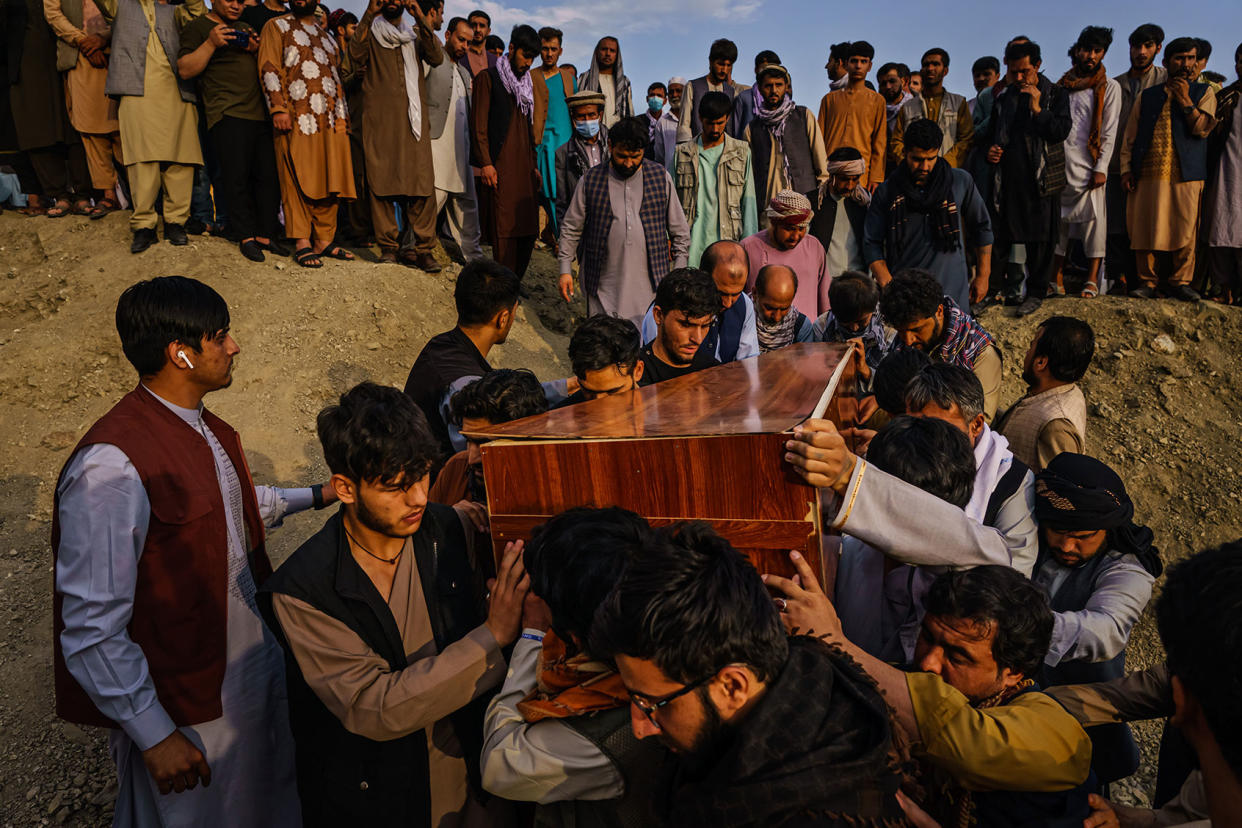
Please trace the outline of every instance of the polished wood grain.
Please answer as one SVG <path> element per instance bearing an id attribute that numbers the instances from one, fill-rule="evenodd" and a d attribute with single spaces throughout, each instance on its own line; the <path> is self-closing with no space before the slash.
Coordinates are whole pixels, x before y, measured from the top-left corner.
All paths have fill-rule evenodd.
<path id="1" fill-rule="evenodd" d="M 850 362 L 841 379 L 829 417 L 839 424 L 848 426 L 857 414 L 856 377 L 861 351 L 855 343 L 800 343 L 749 359 L 732 362 L 616 396 L 605 397 L 469 433 L 489 440 L 501 437 L 557 439 L 658 437 L 785 432 L 809 417 L 838 364 L 843 360 Z"/>

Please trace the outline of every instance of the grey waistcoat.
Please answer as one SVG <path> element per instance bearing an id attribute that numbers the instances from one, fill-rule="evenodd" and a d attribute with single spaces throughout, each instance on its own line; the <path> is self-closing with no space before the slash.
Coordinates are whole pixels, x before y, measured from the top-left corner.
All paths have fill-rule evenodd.
<path id="1" fill-rule="evenodd" d="M 61 72 L 72 70 L 76 66 L 79 50 L 73 45 L 57 38 L 57 70 Z M 69 22 L 79 30 L 83 29 L 84 17 L 82 0 L 60 0 L 61 11 Z"/>
<path id="2" fill-rule="evenodd" d="M 138 96 L 144 95 L 146 59 L 150 28 L 139 0 L 118 0 L 116 17 L 112 24 L 111 55 L 105 92 L 111 97 Z M 176 19 L 177 7 L 157 3 L 155 7 L 156 33 L 178 82 L 182 100 L 193 103 L 196 99 L 193 83 L 177 76 L 177 59 L 180 48 L 179 30 Z"/>
<path id="3" fill-rule="evenodd" d="M 453 84 L 452 76 L 454 72 L 460 76 L 464 84 L 467 110 L 471 105 L 472 83 L 469 72 L 454 61 L 446 59 L 437 66 L 430 68 L 426 75 L 426 92 L 425 103 L 429 116 L 432 140 L 441 138 L 446 124 Z"/>

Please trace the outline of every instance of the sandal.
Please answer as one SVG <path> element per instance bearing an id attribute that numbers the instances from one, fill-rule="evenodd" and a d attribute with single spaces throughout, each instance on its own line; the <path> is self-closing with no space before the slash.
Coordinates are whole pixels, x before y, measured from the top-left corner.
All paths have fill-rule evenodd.
<path id="1" fill-rule="evenodd" d="M 47 209 L 45 215 L 49 218 L 59 218 L 68 215 L 71 209 L 69 201 L 61 200 L 56 202 L 51 208 Z"/>
<path id="2" fill-rule="evenodd" d="M 1058 284 L 1049 284 L 1046 294 L 1046 298 L 1065 296 L 1065 290 L 1063 286 Z"/>
<path id="3" fill-rule="evenodd" d="M 88 216 L 91 220 L 97 220 L 114 211 L 121 209 L 121 206 L 118 201 L 110 197 L 105 197 L 96 203 L 96 205 L 89 211 Z"/>
<path id="4" fill-rule="evenodd" d="M 297 249 L 294 253 L 293 257 L 296 263 L 305 268 L 321 268 L 323 263 L 320 254 L 315 252 L 311 247 Z"/>
<path id="5" fill-rule="evenodd" d="M 1080 294 L 1081 298 L 1086 298 L 1088 299 L 1097 297 L 1099 294 L 1099 288 L 1097 283 L 1088 280 L 1084 285 Z"/>
<path id="6" fill-rule="evenodd" d="M 42 216 L 46 214 L 46 209 L 38 205 L 29 205 L 24 207 L 18 208 L 17 212 L 21 215 L 28 217 L 37 216 Z"/>
<path id="7" fill-rule="evenodd" d="M 74 203 L 70 210 L 71 215 L 87 216 L 91 211 L 92 207 L 89 200 L 81 200 Z"/>
<path id="8" fill-rule="evenodd" d="M 345 261 L 352 261 L 356 258 L 353 254 L 345 250 L 338 245 L 332 245 L 322 250 L 318 255 Z"/>

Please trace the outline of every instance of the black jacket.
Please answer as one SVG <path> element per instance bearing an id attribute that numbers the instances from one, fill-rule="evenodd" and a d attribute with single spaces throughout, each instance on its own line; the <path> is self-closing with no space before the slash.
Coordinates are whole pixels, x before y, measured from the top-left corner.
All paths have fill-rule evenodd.
<path id="1" fill-rule="evenodd" d="M 423 730 L 389 741 L 377 741 L 349 732 L 308 687 L 272 609 L 273 592 L 297 598 L 345 624 L 397 672 L 408 666 L 405 650 L 391 610 L 350 553 L 339 511 L 267 580 L 259 597 L 260 610 L 285 650 L 290 722 L 295 740 L 298 783 L 305 827 L 356 825 L 431 828 L 431 800 L 426 738 Z M 462 525 L 451 507 L 428 503 L 413 548 L 436 643 L 440 652 L 483 622 L 483 602 L 467 557 Z M 463 749 L 474 791 L 478 790 L 483 715 L 491 694 L 485 694 L 461 708 L 450 717 Z"/>
<path id="2" fill-rule="evenodd" d="M 441 399 L 453 382 L 463 377 L 484 375 L 492 370 L 491 366 L 459 326 L 431 338 L 419 354 L 408 376 L 404 391 L 422 410 L 445 458 L 454 452 L 447 425 L 441 416 L 439 406 Z M 440 468 L 438 463 L 432 475 Z"/>

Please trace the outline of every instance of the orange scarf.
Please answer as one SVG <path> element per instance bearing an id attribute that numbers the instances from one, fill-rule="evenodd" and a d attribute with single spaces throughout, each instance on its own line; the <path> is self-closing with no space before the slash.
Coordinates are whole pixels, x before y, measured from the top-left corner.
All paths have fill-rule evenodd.
<path id="1" fill-rule="evenodd" d="M 631 701 L 619 675 L 605 664 L 591 660 L 584 652 L 568 657 L 566 645 L 550 630 L 544 637 L 537 688 L 516 707 L 527 722 L 532 723 L 548 718 L 565 718 L 628 706 Z"/>
<path id="2" fill-rule="evenodd" d="M 1098 161 L 1102 152 L 1102 141 L 1101 137 L 1104 101 L 1108 77 L 1104 66 L 1101 62 L 1092 76 L 1080 77 L 1072 70 L 1068 72 L 1059 80 L 1058 85 L 1072 92 L 1090 88 L 1094 90 L 1094 111 L 1091 130 L 1088 142 L 1088 148 L 1093 161 Z"/>

